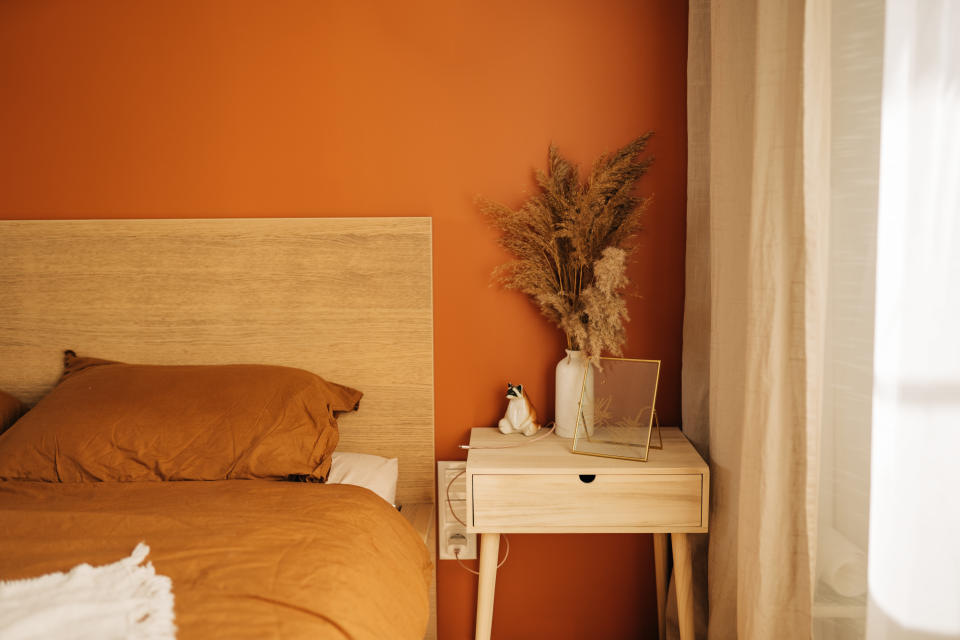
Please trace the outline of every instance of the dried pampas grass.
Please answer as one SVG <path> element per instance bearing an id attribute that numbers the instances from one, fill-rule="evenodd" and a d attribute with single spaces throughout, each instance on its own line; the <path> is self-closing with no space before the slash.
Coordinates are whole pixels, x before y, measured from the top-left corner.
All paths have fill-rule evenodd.
<path id="1" fill-rule="evenodd" d="M 496 202 L 480 198 L 480 209 L 501 232 L 500 244 L 516 258 L 497 268 L 493 276 L 506 288 L 521 291 L 529 296 L 547 319 L 565 332 L 568 348 L 582 350 L 589 356 L 598 356 L 604 351 L 620 356 L 626 338 L 624 323 L 629 319 L 623 293 L 627 285 L 626 262 L 631 250 L 630 237 L 640 229 L 641 217 L 650 199 L 634 195 L 633 188 L 637 180 L 645 174 L 653 159 L 639 157 L 653 132 L 648 132 L 617 151 L 599 158 L 585 182 L 581 182 L 577 168 L 561 155 L 554 145 L 549 148 L 547 172 L 535 170 L 538 192 L 515 210 Z"/>

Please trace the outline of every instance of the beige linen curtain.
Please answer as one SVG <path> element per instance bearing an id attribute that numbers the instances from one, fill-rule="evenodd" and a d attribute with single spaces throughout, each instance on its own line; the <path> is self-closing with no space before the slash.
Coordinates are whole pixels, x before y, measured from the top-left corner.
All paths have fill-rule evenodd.
<path id="1" fill-rule="evenodd" d="M 683 428 L 711 464 L 712 482 L 709 538 L 696 553 L 703 619 L 700 633 L 712 639 L 810 638 L 816 515 L 829 195 L 829 8 L 827 0 L 690 0 L 688 78 L 688 202 L 683 369 Z"/>

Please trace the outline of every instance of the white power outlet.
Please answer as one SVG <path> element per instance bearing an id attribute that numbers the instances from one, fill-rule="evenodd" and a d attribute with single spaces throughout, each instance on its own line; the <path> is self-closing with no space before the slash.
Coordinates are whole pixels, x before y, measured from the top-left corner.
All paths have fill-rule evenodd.
<path id="1" fill-rule="evenodd" d="M 466 461 L 438 461 L 438 492 L 438 543 L 440 559 L 456 559 L 456 549 L 460 559 L 477 559 L 477 534 L 468 534 L 465 525 L 458 522 L 451 512 L 451 509 L 461 521 L 466 522 L 466 478 L 463 474 L 466 469 Z M 449 504 L 447 498 L 447 489 L 449 485 Z"/>

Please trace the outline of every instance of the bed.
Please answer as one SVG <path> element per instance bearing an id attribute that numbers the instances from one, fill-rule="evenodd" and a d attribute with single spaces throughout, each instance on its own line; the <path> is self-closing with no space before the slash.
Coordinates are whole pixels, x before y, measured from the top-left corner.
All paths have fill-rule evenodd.
<path id="1" fill-rule="evenodd" d="M 185 365 L 230 365 L 245 363 L 302 370 L 364 392 L 357 411 L 336 412 L 337 450 L 398 458 L 397 509 L 367 490 L 356 486 L 284 481 L 273 472 L 180 481 L 176 466 L 168 466 L 149 479 L 106 472 L 106 478 L 61 474 L 47 480 L 0 480 L 0 581 L 67 570 L 78 563 L 105 564 L 126 556 L 139 541 L 147 542 L 156 572 L 171 577 L 178 638 L 435 638 L 431 223 L 427 218 L 358 219 L 3 221 L 0 230 L 0 388 L 28 404 L 48 403 L 63 371 L 63 349 L 120 363 L 141 363 L 162 369 Z"/>

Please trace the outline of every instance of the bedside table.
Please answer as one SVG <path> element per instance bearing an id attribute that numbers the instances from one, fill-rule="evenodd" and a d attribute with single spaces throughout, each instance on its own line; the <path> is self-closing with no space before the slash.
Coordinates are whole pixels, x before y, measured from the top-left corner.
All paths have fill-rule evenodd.
<path id="1" fill-rule="evenodd" d="M 525 445 L 526 437 L 519 434 L 504 435 L 494 428 L 473 428 L 466 468 L 467 531 L 480 534 L 479 584 L 477 605 L 476 640 L 489 640 L 491 632 L 500 533 L 653 533 L 660 637 L 664 638 L 667 577 L 666 572 L 668 535 L 672 537 L 681 639 L 694 640 L 692 573 L 688 533 L 707 533 L 709 486 L 709 468 L 678 428 L 662 428 L 663 449 L 653 449 L 646 463 L 570 453 L 571 441 L 552 435 Z"/>

